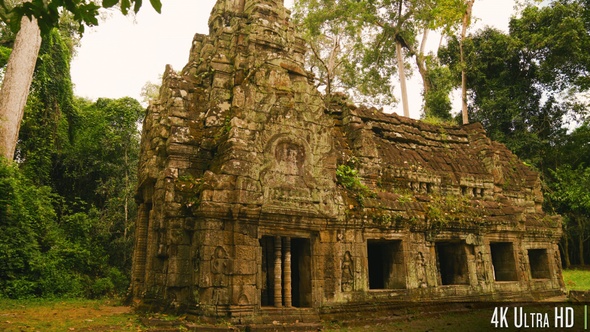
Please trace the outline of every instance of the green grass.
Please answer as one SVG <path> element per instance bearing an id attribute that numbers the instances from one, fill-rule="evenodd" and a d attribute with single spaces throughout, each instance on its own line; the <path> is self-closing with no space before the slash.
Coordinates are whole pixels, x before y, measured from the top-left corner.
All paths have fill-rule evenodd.
<path id="1" fill-rule="evenodd" d="M 563 277 L 565 284 L 567 290 L 584 290 L 582 291 L 590 290 L 590 270 L 576 269 L 572 269 L 568 270 L 563 270 Z"/>
<path id="2" fill-rule="evenodd" d="M 120 306 L 118 301 L 106 300 L 60 299 L 38 299 L 16 300 L 0 299 L 0 331 L 70 331 L 74 330 L 97 331 L 137 331 L 142 329 L 142 325 L 138 320 L 138 316 L 132 313 L 130 307 Z"/>
<path id="3" fill-rule="evenodd" d="M 0 299 L 0 331 L 141 331 L 147 329 L 139 321 L 140 316 L 132 311 L 130 307 L 123 306 L 116 300 L 52 299 L 38 299 L 16 300 Z M 337 323 L 327 323 L 324 331 L 347 331 L 351 332 L 370 331 L 449 331 L 456 332 L 477 330 L 482 331 L 493 330 L 490 322 L 493 312 L 493 307 L 488 308 L 473 309 L 462 312 L 452 312 L 411 316 L 392 321 L 367 321 L 371 325 L 351 326 L 341 325 Z M 590 270 L 578 269 L 563 270 L 564 280 L 567 290 L 590 290 Z M 544 303 L 531 303 L 524 306 L 528 312 L 552 312 L 555 306 L 561 306 L 566 304 Z M 581 327 L 584 321 L 584 308 L 579 305 L 575 308 L 576 322 L 576 327 Z M 167 315 L 158 315 L 158 319 L 165 319 Z M 567 306 L 577 306 L 572 303 Z"/>

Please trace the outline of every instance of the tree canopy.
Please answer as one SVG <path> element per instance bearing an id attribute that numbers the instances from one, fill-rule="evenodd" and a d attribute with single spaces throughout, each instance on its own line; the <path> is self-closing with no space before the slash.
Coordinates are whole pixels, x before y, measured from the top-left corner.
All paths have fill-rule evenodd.
<path id="1" fill-rule="evenodd" d="M 35 17 L 42 32 L 45 33 L 49 32 L 52 28 L 57 27 L 61 17 L 65 11 L 71 13 L 74 21 L 78 23 L 81 32 L 84 30 L 84 26 L 93 26 L 98 25 L 99 9 L 117 6 L 125 16 L 132 9 L 136 14 L 143 4 L 143 0 L 103 0 L 98 5 L 98 1 L 88 0 L 53 0 L 45 1 L 41 0 L 21 1 L 0 0 L 0 19 L 9 25 L 14 32 L 18 31 L 22 16 L 30 17 Z M 151 6 L 160 14 L 162 5 L 160 0 L 150 0 Z"/>
<path id="2" fill-rule="evenodd" d="M 95 297 L 118 293 L 123 294 L 127 289 L 131 264 L 130 259 L 133 241 L 133 222 L 136 212 L 134 194 L 139 146 L 138 124 L 144 115 L 143 107 L 132 98 L 102 99 L 93 102 L 74 97 L 70 75 L 71 47 L 70 30 L 52 29 L 43 39 L 19 136 L 16 163 L 0 158 L 0 254 L 0 296 L 13 298 L 78 296 Z"/>

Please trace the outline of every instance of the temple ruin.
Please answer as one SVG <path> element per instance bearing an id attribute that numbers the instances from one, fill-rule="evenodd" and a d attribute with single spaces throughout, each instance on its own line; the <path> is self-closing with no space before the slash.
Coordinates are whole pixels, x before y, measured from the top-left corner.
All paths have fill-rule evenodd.
<path id="1" fill-rule="evenodd" d="M 344 96 L 331 96 L 328 101 L 314 88 L 312 76 L 304 68 L 305 43 L 296 34 L 281 0 L 218 0 L 209 19 L 210 34 L 195 36 L 187 65 L 179 74 L 167 66 L 159 98 L 150 104 L 143 127 L 137 200 L 139 206 L 131 287 L 135 303 L 145 308 L 191 312 L 204 317 L 226 317 L 234 321 L 258 317 L 279 307 L 282 314 L 303 309 L 318 315 L 345 311 L 353 305 L 355 311 L 400 303 L 419 303 L 471 301 L 528 301 L 554 296 L 564 292 L 558 243 L 561 236 L 561 219 L 543 213 L 540 176 L 502 145 L 489 139 L 480 123 L 454 127 L 430 124 L 350 104 Z"/>

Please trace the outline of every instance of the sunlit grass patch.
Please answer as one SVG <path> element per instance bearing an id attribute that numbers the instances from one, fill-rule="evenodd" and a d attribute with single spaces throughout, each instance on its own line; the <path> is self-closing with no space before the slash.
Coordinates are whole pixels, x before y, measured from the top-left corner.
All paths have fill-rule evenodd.
<path id="1" fill-rule="evenodd" d="M 590 290 L 590 270 L 578 269 L 571 269 L 562 271 L 565 284 L 567 290 Z"/>
<path id="2" fill-rule="evenodd" d="M 105 300 L 62 299 L 48 300 L 40 299 L 12 300 L 0 299 L 0 331 L 66 331 L 74 329 L 81 329 L 108 331 L 136 331 L 142 326 L 129 307 L 120 306 L 118 301 Z"/>

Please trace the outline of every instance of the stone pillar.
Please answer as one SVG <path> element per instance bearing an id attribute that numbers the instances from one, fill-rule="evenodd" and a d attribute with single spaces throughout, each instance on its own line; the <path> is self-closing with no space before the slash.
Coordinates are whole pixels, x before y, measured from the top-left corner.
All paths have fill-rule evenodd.
<path id="1" fill-rule="evenodd" d="M 281 237 L 275 235 L 274 242 L 275 255 L 274 276 L 274 303 L 275 307 L 281 307 L 282 305 L 282 273 L 281 262 L 282 264 L 281 245 Z"/>
<path id="2" fill-rule="evenodd" d="M 138 214 L 138 219 L 136 229 L 135 248 L 133 260 L 132 274 L 133 294 L 135 298 L 139 297 L 144 285 L 146 269 L 147 253 L 147 242 L 148 232 L 149 216 L 151 208 L 151 204 L 147 203 L 143 203 L 139 205 Z"/>
<path id="3" fill-rule="evenodd" d="M 292 307 L 292 296 L 291 292 L 292 288 L 291 273 L 291 241 L 290 237 L 284 237 L 284 257 L 283 270 L 284 292 L 284 302 L 285 307 Z"/>

